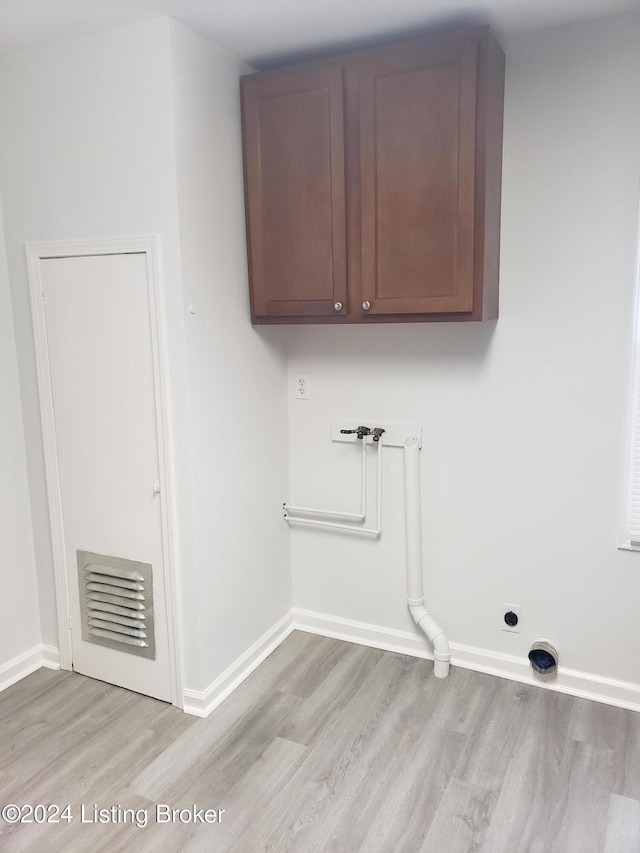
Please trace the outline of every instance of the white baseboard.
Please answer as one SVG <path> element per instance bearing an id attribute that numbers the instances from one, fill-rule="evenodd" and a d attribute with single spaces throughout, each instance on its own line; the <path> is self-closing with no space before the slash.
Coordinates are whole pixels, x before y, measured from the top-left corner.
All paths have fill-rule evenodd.
<path id="1" fill-rule="evenodd" d="M 60 652 L 58 648 L 43 643 L 42 648 L 42 665 L 46 668 L 57 670 L 61 669 L 60 658 Z"/>
<path id="2" fill-rule="evenodd" d="M 51 669 L 60 669 L 58 648 L 43 644 L 39 644 L 31 649 L 17 656 L 0 666 L 0 692 L 44 666 Z"/>
<path id="3" fill-rule="evenodd" d="M 203 691 L 184 689 L 184 712 L 200 717 L 206 717 L 257 668 L 294 629 L 420 658 L 434 659 L 428 641 L 418 634 L 365 623 L 294 607 Z M 635 711 L 640 712 L 640 685 L 567 668 L 560 665 L 557 677 L 552 680 L 542 679 L 533 673 L 526 658 L 451 642 L 452 665 Z M 0 666 L 0 692 L 42 667 L 60 670 L 60 657 L 58 648 L 45 644 L 39 644 Z"/>
<path id="4" fill-rule="evenodd" d="M 635 711 L 640 711 L 640 685 L 583 672 L 559 666 L 557 676 L 552 680 L 535 676 L 526 657 L 518 657 L 480 648 L 466 646 L 451 642 L 452 665 L 504 678 Z M 419 635 L 293 607 L 292 612 L 293 628 L 359 644 L 427 659 L 434 659 L 427 640 Z"/>
<path id="5" fill-rule="evenodd" d="M 292 611 L 294 629 L 394 652 L 432 660 L 433 656 L 427 641 L 422 635 L 413 635 L 407 632 L 342 618 L 294 607 Z"/>
<path id="6" fill-rule="evenodd" d="M 210 685 L 203 691 L 183 689 L 184 712 L 199 717 L 206 717 L 262 663 L 293 630 L 293 622 L 291 612 L 289 612 L 233 663 Z"/>

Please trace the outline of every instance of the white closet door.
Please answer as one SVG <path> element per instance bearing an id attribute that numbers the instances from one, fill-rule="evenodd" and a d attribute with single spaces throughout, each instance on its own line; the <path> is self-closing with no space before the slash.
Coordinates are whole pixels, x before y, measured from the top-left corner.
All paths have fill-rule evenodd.
<path id="1" fill-rule="evenodd" d="M 171 677 L 169 661 L 159 485 L 158 430 L 146 254 L 134 253 L 43 259 L 41 269 L 60 482 L 71 614 L 73 670 L 166 701 L 171 701 Z M 81 612 L 82 585 L 92 583 L 95 595 L 117 603 L 110 610 L 119 614 L 119 595 L 111 596 L 118 577 L 127 577 L 127 560 L 150 565 L 150 577 L 141 584 L 130 578 L 121 589 L 143 587 L 140 613 L 153 614 L 153 645 L 130 643 L 141 635 L 127 617 L 109 626 L 91 610 L 93 630 L 89 635 L 88 617 Z M 78 578 L 78 552 L 91 552 L 92 575 L 111 559 L 116 568 L 110 580 Z"/>

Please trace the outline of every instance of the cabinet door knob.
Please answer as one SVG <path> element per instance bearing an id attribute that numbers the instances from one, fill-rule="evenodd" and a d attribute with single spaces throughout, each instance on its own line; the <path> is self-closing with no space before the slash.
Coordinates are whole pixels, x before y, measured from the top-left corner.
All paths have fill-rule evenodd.
<path id="1" fill-rule="evenodd" d="M 369 311 L 371 307 L 371 305 L 369 301 L 365 301 L 362 303 L 362 307 L 364 311 Z"/>
<path id="2" fill-rule="evenodd" d="M 343 306 L 343 304 L 339 301 L 334 304 L 334 310 L 338 312 L 342 310 Z"/>

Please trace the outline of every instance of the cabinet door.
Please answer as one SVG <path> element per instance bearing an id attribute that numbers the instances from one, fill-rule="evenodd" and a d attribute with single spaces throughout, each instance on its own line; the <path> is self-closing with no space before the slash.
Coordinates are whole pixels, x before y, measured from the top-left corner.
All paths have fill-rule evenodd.
<path id="1" fill-rule="evenodd" d="M 343 70 L 339 67 L 332 69 L 243 82 L 243 111 L 245 146 L 246 193 L 252 305 L 253 320 L 283 317 L 346 316 L 347 297 L 346 273 Z M 344 308 L 336 310 L 335 303 L 341 303 Z"/>
<path id="2" fill-rule="evenodd" d="M 363 315 L 462 313 L 473 311 L 474 283 L 474 193 L 478 46 L 475 38 L 440 42 L 436 38 L 428 43 L 371 57 L 360 68 L 360 109 L 362 300 L 371 307 Z"/>

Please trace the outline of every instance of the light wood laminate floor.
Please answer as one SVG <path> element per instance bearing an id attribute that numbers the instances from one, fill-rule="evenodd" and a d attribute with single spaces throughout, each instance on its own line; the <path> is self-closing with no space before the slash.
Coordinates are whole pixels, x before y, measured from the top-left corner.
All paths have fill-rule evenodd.
<path id="1" fill-rule="evenodd" d="M 380 853 L 455 853 L 459 851 L 567 853 L 638 853 L 640 849 L 640 714 L 456 668 L 446 682 L 434 678 L 430 662 L 295 631 L 207 720 L 194 719 L 163 703 L 74 674 L 41 670 L 0 694 L 0 804 L 70 804 L 71 823 L 8 825 L 0 819 L 0 851 L 30 853 L 220 851 L 320 851 Z M 157 803 L 176 809 L 224 809 L 219 824 L 156 822 Z M 116 821 L 92 824 L 96 809 L 112 810 Z M 141 827 L 131 822 L 123 810 L 136 810 Z"/>

